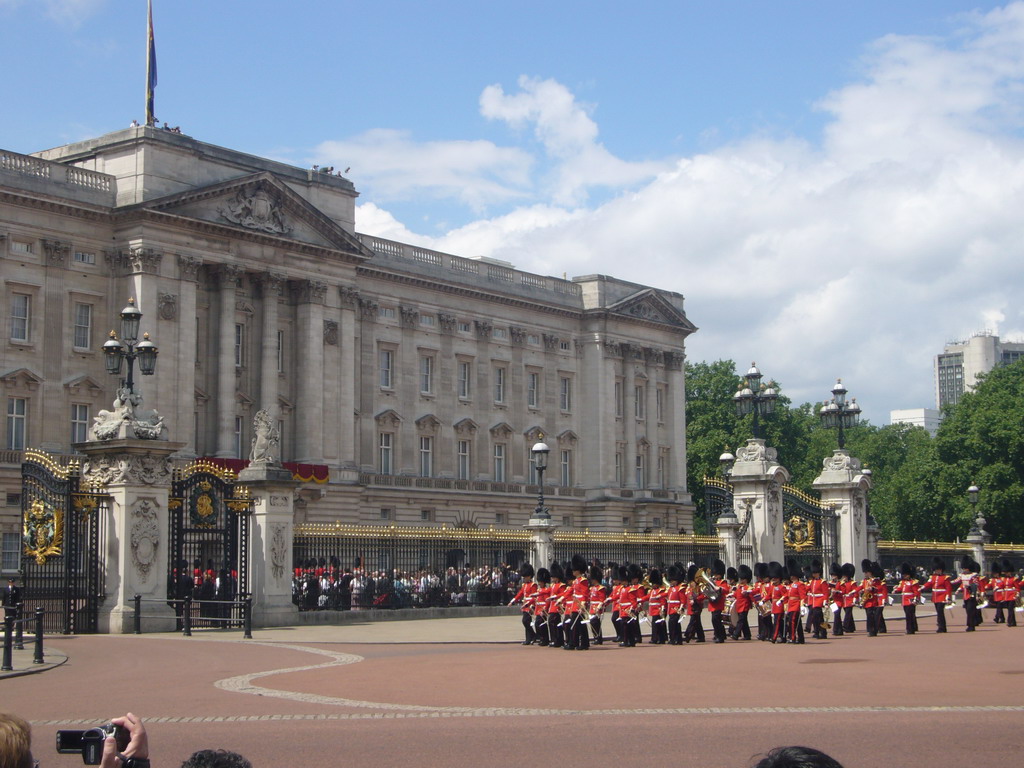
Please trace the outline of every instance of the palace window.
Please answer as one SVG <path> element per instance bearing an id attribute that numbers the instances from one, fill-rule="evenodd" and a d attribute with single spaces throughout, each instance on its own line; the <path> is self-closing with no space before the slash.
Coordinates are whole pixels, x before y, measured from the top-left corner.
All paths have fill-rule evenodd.
<path id="1" fill-rule="evenodd" d="M 469 480 L 471 471 L 471 442 L 468 440 L 457 440 L 457 479 L 462 480 Z"/>
<path id="2" fill-rule="evenodd" d="M 73 346 L 77 349 L 89 349 L 91 344 L 91 333 L 92 305 L 84 303 L 75 303 L 74 308 L 74 317 Z"/>
<path id="3" fill-rule="evenodd" d="M 466 400 L 470 399 L 471 389 L 471 378 L 472 364 L 468 361 L 459 361 L 457 365 L 457 391 L 459 399 Z"/>
<path id="4" fill-rule="evenodd" d="M 393 433 L 383 432 L 379 434 L 378 448 L 379 464 L 379 472 L 383 475 L 393 475 Z"/>
<path id="5" fill-rule="evenodd" d="M 493 448 L 493 456 L 494 482 L 505 482 L 506 478 L 506 445 L 503 443 L 496 443 Z"/>
<path id="6" fill-rule="evenodd" d="M 31 295 L 14 293 L 11 297 L 10 314 L 10 340 L 18 342 L 28 342 L 30 337 Z"/>
<path id="7" fill-rule="evenodd" d="M 527 372 L 527 406 L 533 408 L 539 407 L 539 395 L 540 375 L 536 372 Z"/>
<path id="8" fill-rule="evenodd" d="M 76 443 L 83 442 L 87 440 L 89 424 L 89 414 L 90 406 L 87 404 L 81 404 L 73 403 L 71 406 L 71 442 Z"/>
<path id="9" fill-rule="evenodd" d="M 420 436 L 419 441 L 420 477 L 431 477 L 433 474 L 433 438 L 429 436 Z"/>
<path id="10" fill-rule="evenodd" d="M 379 384 L 381 389 L 392 389 L 393 385 L 394 352 L 389 349 L 379 349 Z"/>
<path id="11" fill-rule="evenodd" d="M 9 397 L 7 403 L 7 416 L 6 447 L 10 450 L 24 450 L 26 445 L 27 429 L 27 398 Z"/>

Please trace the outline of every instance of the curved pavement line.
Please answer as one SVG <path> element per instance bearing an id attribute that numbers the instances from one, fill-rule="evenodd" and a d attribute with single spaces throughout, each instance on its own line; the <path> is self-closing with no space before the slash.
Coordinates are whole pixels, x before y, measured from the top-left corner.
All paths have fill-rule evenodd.
<path id="1" fill-rule="evenodd" d="M 647 715 L 656 714 L 679 715 L 827 713 L 930 713 L 989 712 L 1024 712 L 1024 706 L 1012 705 L 946 706 L 752 707 L 725 707 L 614 709 L 587 710 L 579 709 L 553 709 L 510 707 L 455 707 L 399 704 L 358 700 L 267 688 L 252 684 L 255 680 L 269 676 L 341 666 L 365 661 L 362 656 L 290 644 L 254 643 L 305 652 L 328 657 L 329 661 L 319 664 L 273 670 L 237 676 L 216 681 L 214 685 L 223 690 L 265 697 L 334 706 L 383 710 L 375 713 L 288 715 L 147 718 L 145 722 L 245 722 L 267 720 L 332 720 L 437 717 L 469 717 L 567 715 Z"/>

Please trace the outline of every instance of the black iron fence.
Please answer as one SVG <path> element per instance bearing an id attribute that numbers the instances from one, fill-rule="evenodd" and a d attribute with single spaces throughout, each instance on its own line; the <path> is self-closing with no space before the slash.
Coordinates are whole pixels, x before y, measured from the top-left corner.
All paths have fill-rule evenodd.
<path id="1" fill-rule="evenodd" d="M 295 527 L 292 597 L 301 610 L 347 610 L 419 608 L 466 606 L 496 606 L 508 603 L 520 586 L 519 567 L 530 558 L 531 532 L 521 529 L 432 527 L 367 526 L 308 524 Z M 720 552 L 717 537 L 575 531 L 557 531 L 554 535 L 554 559 L 565 563 L 578 553 L 589 561 L 636 563 L 664 567 L 675 562 L 708 564 Z"/>

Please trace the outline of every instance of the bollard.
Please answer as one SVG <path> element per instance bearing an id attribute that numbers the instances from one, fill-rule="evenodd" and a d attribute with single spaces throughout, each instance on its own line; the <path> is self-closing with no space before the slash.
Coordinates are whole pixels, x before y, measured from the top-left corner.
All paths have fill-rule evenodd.
<path id="1" fill-rule="evenodd" d="M 141 623 L 141 602 L 142 598 L 141 594 L 136 593 L 133 598 L 134 602 L 134 634 L 138 635 L 142 634 Z"/>
<path id="2" fill-rule="evenodd" d="M 191 618 L 192 600 L 191 596 L 186 595 L 184 601 L 182 618 L 183 622 L 183 635 L 187 637 L 191 637 Z"/>
<path id="3" fill-rule="evenodd" d="M 15 612 L 15 631 L 14 648 L 17 650 L 24 650 L 23 631 L 23 604 L 19 603 L 16 607 Z"/>
<path id="4" fill-rule="evenodd" d="M 41 607 L 36 607 L 36 614 L 35 641 L 33 664 L 44 664 L 43 639 L 43 625 L 44 609 Z"/>
<path id="5" fill-rule="evenodd" d="M 5 610 L 4 623 L 4 635 L 3 642 L 2 663 L 0 663 L 0 671 L 13 671 L 13 616 Z"/>
<path id="6" fill-rule="evenodd" d="M 251 597 L 246 597 L 243 603 L 244 616 L 243 621 L 244 633 L 243 635 L 244 639 L 252 639 L 252 601 Z"/>

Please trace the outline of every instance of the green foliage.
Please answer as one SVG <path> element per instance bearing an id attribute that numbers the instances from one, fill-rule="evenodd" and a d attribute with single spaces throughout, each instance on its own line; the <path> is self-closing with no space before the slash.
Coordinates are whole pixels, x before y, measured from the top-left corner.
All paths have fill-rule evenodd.
<path id="1" fill-rule="evenodd" d="M 974 518 L 965 489 L 974 482 L 981 488 L 979 510 L 987 520 L 986 530 L 999 542 L 1024 541 L 1024 360 L 992 371 L 954 407 L 948 408 L 935 440 L 924 429 L 901 424 L 879 427 L 864 422 L 846 433 L 846 448 L 872 470 L 871 510 L 885 538 L 908 540 L 951 540 L 966 537 Z M 733 361 L 687 363 L 687 437 L 689 489 L 699 509 L 703 509 L 703 477 L 719 474 L 719 456 L 726 450 L 733 452 L 751 436 L 751 417 L 737 419 L 732 399 L 740 379 Z M 838 446 L 836 430 L 822 428 L 818 415 L 819 405 L 806 403 L 794 408 L 784 394 L 777 402 L 775 414 L 763 420 L 767 443 L 778 450 L 780 463 L 791 472 L 793 485 L 810 490 L 823 462 Z"/>

